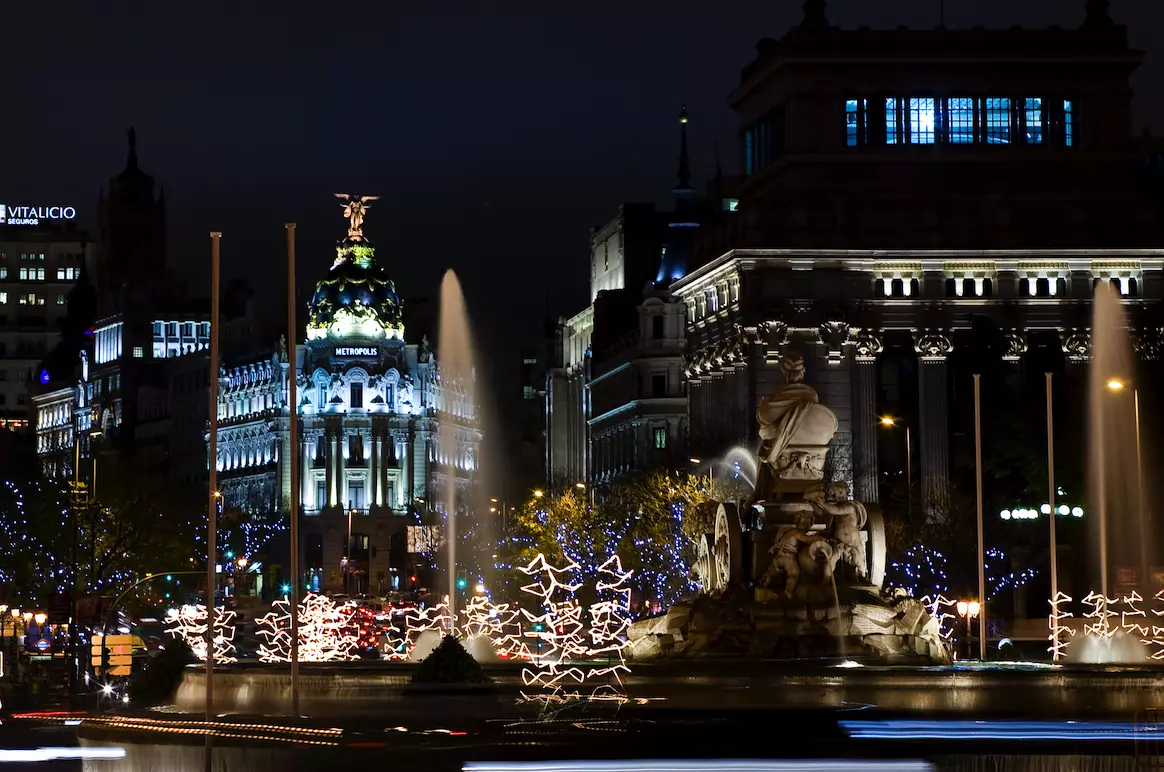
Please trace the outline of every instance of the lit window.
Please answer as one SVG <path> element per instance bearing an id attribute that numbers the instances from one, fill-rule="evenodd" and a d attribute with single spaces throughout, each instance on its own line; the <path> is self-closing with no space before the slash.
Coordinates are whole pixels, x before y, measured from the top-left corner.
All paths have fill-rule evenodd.
<path id="1" fill-rule="evenodd" d="M 931 98 L 909 98 L 910 144 L 934 144 L 935 138 L 935 100 Z"/>
<path id="2" fill-rule="evenodd" d="M 724 199 L 724 211 L 731 212 L 739 212 L 739 200 L 735 198 Z"/>
<path id="3" fill-rule="evenodd" d="M 37 268 L 37 274 L 36 279 L 39 281 L 45 281 L 45 268 Z"/>
<path id="4" fill-rule="evenodd" d="M 0 266 L 0 280 L 8 279 L 8 270 L 6 266 Z"/>
<path id="5" fill-rule="evenodd" d="M 1064 100 L 1064 144 L 1069 147 L 1074 145 L 1073 122 L 1073 102 L 1070 100 Z"/>
<path id="6" fill-rule="evenodd" d="M 974 98 L 949 98 L 946 112 L 947 120 L 947 136 L 949 144 L 974 144 Z"/>
<path id="7" fill-rule="evenodd" d="M 867 144 L 867 123 L 866 119 L 867 99 L 847 99 L 846 104 L 846 144 L 850 147 L 863 146 Z"/>
<path id="8" fill-rule="evenodd" d="M 8 301 L 7 292 L 0 292 L 0 305 L 6 305 Z"/>
<path id="9" fill-rule="evenodd" d="M 139 346 L 134 346 L 132 350 L 132 356 L 136 358 L 140 358 L 144 357 L 144 352 L 143 347 Z"/>
<path id="10" fill-rule="evenodd" d="M 28 280 L 28 268 L 22 266 L 19 270 L 19 278 L 22 282 Z"/>
<path id="11" fill-rule="evenodd" d="M 527 358 L 523 358 L 523 364 L 528 365 L 536 365 L 538 361 L 536 358 L 525 357 Z"/>
<path id="12" fill-rule="evenodd" d="M 1043 128 L 1042 124 L 1043 108 L 1041 98 L 1025 98 L 1024 112 L 1027 144 L 1036 145 L 1043 143 Z"/>
<path id="13" fill-rule="evenodd" d="M 898 143 L 898 99 L 895 97 L 886 98 L 885 112 L 886 116 L 886 144 L 892 145 Z"/>
<path id="14" fill-rule="evenodd" d="M 656 427 L 653 432 L 654 436 L 654 447 L 661 450 L 667 448 L 667 429 L 664 427 Z"/>
<path id="15" fill-rule="evenodd" d="M 353 408 L 363 408 L 363 383 L 352 383 L 350 386 L 349 406 Z"/>
<path id="16" fill-rule="evenodd" d="M 986 98 L 985 122 L 986 126 L 986 144 L 1010 144 L 1011 140 L 1010 122 L 1011 110 L 1011 100 L 1007 98 Z"/>
<path id="17" fill-rule="evenodd" d="M 523 387 L 523 400 L 534 400 L 536 397 L 536 389 L 532 386 L 527 385 Z"/>
<path id="18" fill-rule="evenodd" d="M 60 266 L 57 270 L 57 280 L 65 280 L 66 277 L 65 274 L 66 269 Z"/>
<path id="19" fill-rule="evenodd" d="M 65 294 L 58 294 L 56 299 L 57 305 L 65 305 Z"/>

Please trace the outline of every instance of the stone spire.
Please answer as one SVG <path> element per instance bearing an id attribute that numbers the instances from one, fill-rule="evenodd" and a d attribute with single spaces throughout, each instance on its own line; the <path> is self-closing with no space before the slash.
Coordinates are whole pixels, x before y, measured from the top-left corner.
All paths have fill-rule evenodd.
<path id="1" fill-rule="evenodd" d="M 1101 29 L 1113 26 L 1113 22 L 1110 16 L 1110 0 L 1086 0 L 1086 14 L 1084 23 L 1084 27 L 1095 29 Z"/>
<path id="2" fill-rule="evenodd" d="M 678 184 L 674 191 L 691 191 L 690 176 L 690 169 L 687 132 L 688 114 L 684 104 L 678 117 L 681 128 L 681 138 L 678 165 Z"/>
<path id="3" fill-rule="evenodd" d="M 136 148 L 136 133 L 134 128 L 130 127 L 127 132 L 128 144 L 128 155 L 126 168 L 130 170 L 138 170 L 138 162 Z"/>
<path id="4" fill-rule="evenodd" d="M 804 17 L 801 26 L 807 29 L 827 29 L 829 25 L 826 13 L 826 0 L 805 0 L 803 5 L 804 13 Z"/>

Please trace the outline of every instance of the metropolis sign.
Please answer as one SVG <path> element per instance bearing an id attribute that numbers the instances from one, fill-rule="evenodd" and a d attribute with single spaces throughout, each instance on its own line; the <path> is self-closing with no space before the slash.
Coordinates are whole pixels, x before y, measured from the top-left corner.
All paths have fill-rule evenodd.
<path id="1" fill-rule="evenodd" d="M 378 349 L 375 347 L 336 347 L 334 350 L 334 356 L 339 357 L 374 357 L 378 355 Z"/>
<path id="2" fill-rule="evenodd" d="M 76 216 L 76 208 L 69 206 L 15 206 L 0 204 L 0 225 L 21 226 L 38 226 L 43 221 L 75 220 Z"/>

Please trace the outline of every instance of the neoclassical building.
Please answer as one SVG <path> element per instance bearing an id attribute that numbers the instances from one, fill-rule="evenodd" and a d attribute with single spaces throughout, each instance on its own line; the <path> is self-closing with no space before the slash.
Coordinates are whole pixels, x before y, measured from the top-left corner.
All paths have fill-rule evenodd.
<path id="1" fill-rule="evenodd" d="M 298 413 L 301 423 L 297 449 L 290 448 L 289 365 L 285 344 L 222 370 L 220 377 L 217 471 L 225 508 L 237 508 L 253 515 L 288 512 L 291 492 L 290 453 L 300 453 L 301 563 L 312 587 L 335 590 L 344 586 L 345 543 L 351 517 L 351 590 L 378 592 L 406 588 L 419 563 L 409 549 L 408 527 L 418 525 L 416 514 L 437 505 L 445 486 L 455 484 L 466 493 L 474 478 L 481 437 L 474 407 L 461 391 L 443 382 L 429 343 L 405 344 L 401 301 L 384 267 L 376 261 L 375 249 L 354 223 L 347 239 L 337 246 L 334 262 L 311 298 L 305 341 L 295 346 Z M 455 450 L 451 458 L 442 457 L 437 433 L 441 428 L 455 432 Z"/>

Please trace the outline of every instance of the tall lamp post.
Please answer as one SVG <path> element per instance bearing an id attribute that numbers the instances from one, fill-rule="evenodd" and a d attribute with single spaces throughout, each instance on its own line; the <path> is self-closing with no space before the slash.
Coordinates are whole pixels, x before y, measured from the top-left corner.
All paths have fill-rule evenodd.
<path id="1" fill-rule="evenodd" d="M 909 521 L 912 522 L 912 491 L 913 493 L 912 478 L 911 435 L 910 426 L 899 419 L 889 416 L 884 416 L 879 419 L 881 425 L 888 428 L 894 428 L 900 426 L 904 427 L 905 433 L 905 441 L 907 472 L 907 513 Z"/>
<path id="2" fill-rule="evenodd" d="M 1139 536 L 1141 552 L 1141 587 L 1147 586 L 1148 580 L 1148 535 L 1146 529 L 1146 522 L 1147 516 L 1145 509 L 1141 428 L 1139 392 L 1137 387 L 1133 387 L 1133 395 L 1135 430 L 1137 478 L 1137 504 L 1139 516 Z M 1111 392 L 1121 392 L 1129 386 L 1128 382 L 1119 378 L 1110 378 L 1106 385 Z M 1106 547 L 1106 531 L 1101 540 Z M 1101 528 L 1106 529 L 1106 523 L 1101 521 Z M 1104 562 L 1106 563 L 1106 548 Z"/>

